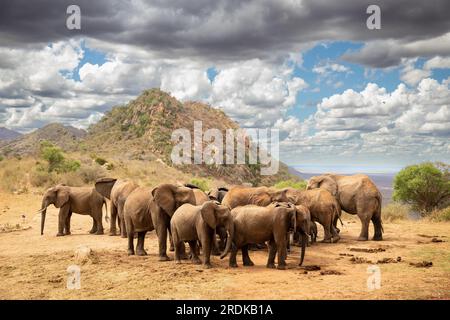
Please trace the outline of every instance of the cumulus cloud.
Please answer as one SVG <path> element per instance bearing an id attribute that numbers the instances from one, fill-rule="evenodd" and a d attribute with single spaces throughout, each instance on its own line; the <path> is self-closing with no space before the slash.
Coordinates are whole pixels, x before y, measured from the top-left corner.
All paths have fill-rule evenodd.
<path id="1" fill-rule="evenodd" d="M 298 126 L 309 126 L 309 130 L 298 130 L 281 144 L 285 147 L 285 156 L 289 158 L 324 155 L 345 155 L 351 157 L 363 154 L 367 155 L 374 154 L 396 157 L 407 155 L 425 159 L 431 154 L 438 157 L 450 156 L 449 142 L 450 130 L 450 93 L 449 88 L 450 78 L 439 82 L 433 79 L 427 78 L 422 80 L 416 87 L 409 89 L 404 84 L 400 84 L 394 91 L 390 92 L 376 84 L 370 83 L 361 91 L 347 90 L 340 94 L 333 95 L 322 100 L 318 107 L 317 112 Z M 313 127 L 314 133 L 310 134 Z"/>

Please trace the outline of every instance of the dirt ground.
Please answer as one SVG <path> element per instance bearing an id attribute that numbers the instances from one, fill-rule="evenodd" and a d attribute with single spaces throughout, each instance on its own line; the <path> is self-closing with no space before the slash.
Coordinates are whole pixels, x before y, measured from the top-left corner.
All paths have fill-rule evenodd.
<path id="1" fill-rule="evenodd" d="M 304 267 L 319 266 L 320 270 L 308 271 L 298 265 L 300 248 L 296 247 L 287 259 L 288 270 L 267 269 L 265 265 L 267 257 L 267 251 L 251 251 L 250 255 L 255 263 L 255 267 L 243 267 L 238 255 L 239 269 L 228 268 L 228 257 L 222 260 L 217 257 L 212 257 L 213 269 L 204 269 L 185 260 L 181 266 L 171 262 L 157 262 L 157 240 L 154 232 L 149 233 L 146 242 L 147 257 L 127 257 L 126 252 L 126 240 L 119 237 L 88 235 L 92 218 L 75 214 L 72 218 L 72 236 L 57 237 L 57 208 L 48 208 L 45 234 L 41 236 L 39 231 L 40 215 L 32 215 L 40 206 L 40 196 L 30 194 L 22 195 L 0 194 L 0 299 L 450 299 L 450 223 L 433 223 L 421 221 L 406 221 L 384 224 L 384 242 L 357 242 L 356 238 L 361 224 L 351 216 L 344 214 L 344 225 L 341 229 L 342 240 L 336 244 L 317 243 L 307 249 Z M 68 266 L 76 264 L 74 251 L 81 244 L 93 249 L 90 259 L 81 265 L 81 290 L 67 290 Z M 381 285 L 379 289 L 369 290 L 367 283 L 369 271 L 374 265 L 378 266 L 381 274 Z M 431 260 L 432 267 L 417 267 L 409 264 Z M 356 250 L 374 249 L 379 252 L 361 252 Z M 376 263 L 384 258 L 389 263 Z"/>

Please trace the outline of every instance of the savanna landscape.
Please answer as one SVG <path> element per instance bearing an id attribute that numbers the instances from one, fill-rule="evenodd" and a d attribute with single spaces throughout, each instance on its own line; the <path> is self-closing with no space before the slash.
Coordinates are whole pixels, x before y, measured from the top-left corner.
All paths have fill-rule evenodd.
<path id="1" fill-rule="evenodd" d="M 340 240 L 336 243 L 322 243 L 324 229 L 318 224 L 318 241 L 307 246 L 303 265 L 299 266 L 300 246 L 293 244 L 286 260 L 286 271 L 266 268 L 268 248 L 248 251 L 255 266 L 243 266 L 240 252 L 237 260 L 238 268 L 230 268 L 227 258 L 211 257 L 212 269 L 183 260 L 181 264 L 170 261 L 159 261 L 156 231 L 147 232 L 145 243 L 146 256 L 127 255 L 127 239 L 109 235 L 110 225 L 103 214 L 104 235 L 88 234 L 93 222 L 91 217 L 74 213 L 71 220 L 71 234 L 58 237 L 58 209 L 51 205 L 47 210 L 44 235 L 40 234 L 42 197 L 47 189 L 58 184 L 93 187 L 99 179 L 110 177 L 132 180 L 141 186 L 152 188 L 162 183 L 195 185 L 205 192 L 213 188 L 237 185 L 269 187 L 274 190 L 289 188 L 304 190 L 308 183 L 301 174 L 281 162 L 277 175 L 263 176 L 259 174 L 259 165 L 174 165 L 170 159 L 171 146 L 170 133 L 177 128 L 187 128 L 192 131 L 193 120 L 202 120 L 204 128 L 235 129 L 239 126 L 219 110 L 198 102 L 181 102 L 159 89 L 150 89 L 126 105 L 115 107 L 86 131 L 54 123 L 25 135 L 11 136 L 0 141 L 0 280 L 0 299 L 450 299 L 450 221 L 448 164 L 442 163 L 427 163 L 408 167 L 398 173 L 393 182 L 393 200 L 382 202 L 381 215 L 383 231 L 383 241 L 373 241 L 374 227 L 370 224 L 368 241 L 357 241 L 362 222 L 356 216 L 343 212 L 338 226 Z M 67 290 L 68 268 L 71 264 L 81 267 L 81 284 L 78 290 Z M 379 270 L 380 286 L 375 288 L 367 283 L 373 276 L 373 270 Z M 110 219 L 111 201 L 106 200 Z M 173 261 L 174 253 L 169 251 L 168 255 Z"/>

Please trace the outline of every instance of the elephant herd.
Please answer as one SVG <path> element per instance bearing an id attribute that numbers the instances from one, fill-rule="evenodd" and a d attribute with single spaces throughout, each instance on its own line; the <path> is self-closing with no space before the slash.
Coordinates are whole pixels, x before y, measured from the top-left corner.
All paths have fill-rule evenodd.
<path id="1" fill-rule="evenodd" d="M 249 247 L 268 245 L 267 267 L 275 269 L 275 256 L 277 256 L 277 269 L 286 269 L 286 258 L 292 239 L 301 246 L 300 266 L 304 259 L 306 247 L 317 239 L 317 223 L 323 227 L 324 235 L 322 242 L 334 243 L 340 240 L 338 224 L 342 210 L 351 214 L 357 214 L 361 221 L 361 231 L 358 240 L 368 240 L 369 223 L 372 221 L 374 228 L 373 240 L 382 240 L 381 195 L 374 183 L 365 175 L 359 174 L 351 176 L 326 174 L 313 177 L 309 180 L 306 190 L 287 188 L 280 190 L 264 187 L 251 187 L 238 185 L 227 188 L 215 188 L 206 193 L 194 185 L 161 184 L 155 187 L 142 187 L 130 180 L 125 179 L 103 178 L 97 180 L 94 187 L 72 187 L 64 185 L 58 185 L 47 190 L 43 197 L 41 209 L 41 234 L 43 234 L 47 207 L 52 204 L 59 209 L 58 231 L 57 236 L 70 235 L 70 216 L 74 213 L 90 215 L 93 219 L 93 225 L 90 233 L 103 234 L 102 217 L 102 209 L 107 199 L 111 200 L 110 235 L 117 235 L 117 223 L 121 237 L 128 239 L 128 255 L 147 255 L 144 245 L 146 233 L 155 229 L 158 240 L 159 261 L 170 261 L 167 252 L 167 235 L 177 264 L 189 257 L 193 263 L 201 263 L 199 256 L 201 248 L 204 267 L 211 268 L 210 255 L 220 255 L 221 260 L 230 253 L 229 263 L 230 267 L 237 267 L 236 255 L 241 249 L 243 266 L 253 266 L 249 253 Z M 189 245 L 190 251 L 186 255 L 185 248 L 186 241 Z M 137 237 L 136 248 L 133 244 Z"/>

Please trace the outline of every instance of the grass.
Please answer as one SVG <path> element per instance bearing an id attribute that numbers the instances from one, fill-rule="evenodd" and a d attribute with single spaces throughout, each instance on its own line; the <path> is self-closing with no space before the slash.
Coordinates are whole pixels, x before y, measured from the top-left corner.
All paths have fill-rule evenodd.
<path id="1" fill-rule="evenodd" d="M 427 219 L 434 222 L 439 222 L 450 221 L 450 206 L 447 207 L 442 209 L 436 209 L 431 212 L 428 216 Z"/>
<path id="2" fill-rule="evenodd" d="M 400 220 L 404 220 L 408 219 L 411 208 L 407 205 L 396 202 L 392 202 L 382 208 L 382 219 L 385 221 L 391 222 Z"/>
<path id="3" fill-rule="evenodd" d="M 306 182 L 303 180 L 296 180 L 291 179 L 287 180 L 284 180 L 277 183 L 273 186 L 274 188 L 279 189 L 289 188 L 300 189 L 306 189 Z"/>
<path id="4" fill-rule="evenodd" d="M 198 187 L 203 191 L 206 192 L 209 190 L 210 190 L 210 184 L 208 180 L 199 178 L 195 178 L 191 179 L 190 182 L 188 182 Z"/>

